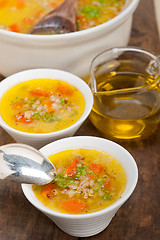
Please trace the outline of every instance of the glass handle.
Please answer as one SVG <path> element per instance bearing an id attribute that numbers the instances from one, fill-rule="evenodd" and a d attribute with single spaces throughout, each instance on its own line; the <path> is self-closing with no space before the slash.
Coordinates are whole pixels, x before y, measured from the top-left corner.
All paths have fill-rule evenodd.
<path id="1" fill-rule="evenodd" d="M 158 62 L 154 60 L 151 60 L 148 65 L 146 69 L 146 72 L 151 75 L 155 77 L 158 77 L 160 75 L 158 70 L 160 69 L 160 64 L 156 63 Z M 160 54 L 158 57 L 160 63 Z"/>

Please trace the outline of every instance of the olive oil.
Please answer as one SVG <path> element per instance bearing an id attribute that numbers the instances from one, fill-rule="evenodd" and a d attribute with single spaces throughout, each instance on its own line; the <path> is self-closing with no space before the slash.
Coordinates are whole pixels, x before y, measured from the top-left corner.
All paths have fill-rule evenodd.
<path id="1" fill-rule="evenodd" d="M 128 139 L 143 137 L 147 136 L 154 132 L 157 127 L 160 120 L 160 86 L 159 82 L 150 75 L 140 73 L 136 72 L 118 72 L 114 71 L 110 73 L 106 73 L 96 76 L 96 90 L 97 91 L 93 92 L 94 98 L 94 103 L 90 117 L 93 124 L 106 136 L 110 136 L 111 138 Z"/>

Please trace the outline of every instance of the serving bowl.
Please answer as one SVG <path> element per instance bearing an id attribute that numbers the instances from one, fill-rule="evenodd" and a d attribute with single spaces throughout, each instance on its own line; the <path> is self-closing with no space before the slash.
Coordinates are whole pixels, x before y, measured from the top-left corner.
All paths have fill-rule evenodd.
<path id="1" fill-rule="evenodd" d="M 100 151 L 105 152 L 117 159 L 120 163 L 124 169 L 127 176 L 127 183 L 124 192 L 118 200 L 108 207 L 102 210 L 93 213 L 83 214 L 66 214 L 54 211 L 48 208 L 41 203 L 36 197 L 32 189 L 32 185 L 22 184 L 22 189 L 26 197 L 30 202 L 34 206 L 47 216 L 62 230 L 70 235 L 80 237 L 86 237 L 94 235 L 102 231 L 107 227 L 117 211 L 125 202 L 130 196 L 135 188 L 137 181 L 138 177 L 138 173 L 137 166 L 134 159 L 129 153 L 129 152 L 119 145 L 111 141 L 98 137 L 82 136 L 71 137 L 59 140 L 49 144 L 39 150 L 47 157 L 58 152 L 64 151 L 64 150 L 81 148 L 94 149 Z M 128 214 L 128 218 L 130 217 Z"/>
<path id="2" fill-rule="evenodd" d="M 66 137 L 73 136 L 74 134 L 88 116 L 91 110 L 93 103 L 93 96 L 89 87 L 83 80 L 76 76 L 70 73 L 64 71 L 53 69 L 34 69 L 32 70 L 28 70 L 17 73 L 16 73 L 5 79 L 0 83 L 0 100 L 4 94 L 5 93 L 11 88 L 19 83 L 29 80 L 34 79 L 39 79 L 37 78 L 44 79 L 46 78 L 62 80 L 76 87 L 82 94 L 84 98 L 85 104 L 84 110 L 83 113 L 79 119 L 73 124 L 69 127 L 62 130 L 56 132 L 44 133 L 29 133 L 20 131 L 13 128 L 6 123 L 0 115 L 0 125 L 7 133 L 11 135 L 16 142 L 21 143 L 27 144 L 37 148 L 39 148 L 47 144 L 48 143 L 58 139 Z"/>
<path id="3" fill-rule="evenodd" d="M 0 29 L 0 51 L 1 55 L 0 62 L 0 73 L 7 76 L 20 71 L 35 68 L 39 68 L 43 67 L 60 69 L 71 72 L 81 77 L 88 75 L 91 61 L 97 54 L 109 48 L 128 45 L 132 23 L 133 14 L 140 0 L 126 0 L 126 4 L 124 10 L 117 16 L 107 22 L 95 27 L 82 31 L 58 35 L 36 35 L 16 33 Z"/>

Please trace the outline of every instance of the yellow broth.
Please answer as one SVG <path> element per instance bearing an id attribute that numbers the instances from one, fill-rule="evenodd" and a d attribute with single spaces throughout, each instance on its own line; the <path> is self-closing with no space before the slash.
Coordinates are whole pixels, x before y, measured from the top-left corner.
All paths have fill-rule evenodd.
<path id="1" fill-rule="evenodd" d="M 68 83 L 60 80 L 46 79 L 34 79 L 18 84 L 6 92 L 3 96 L 0 102 L 0 112 L 1 116 L 5 122 L 13 128 L 24 132 L 33 133 L 46 133 L 59 131 L 68 127 L 75 123 L 79 119 L 83 113 L 85 105 L 84 97 L 80 91 L 76 88 Z"/>
<path id="2" fill-rule="evenodd" d="M 15 32 L 26 33 L 30 33 L 33 26 L 47 14 L 52 11 L 65 0 L 40 0 L 42 1 L 36 0 L 0 0 L 0 28 L 3 29 Z M 77 27 L 78 31 L 90 28 L 106 22 L 111 19 L 118 15 L 122 10 L 126 1 L 124 0 L 80 0 L 78 2 L 77 23 Z"/>
<path id="3" fill-rule="evenodd" d="M 113 204 L 116 200 L 120 198 L 125 188 L 126 184 L 126 175 L 124 170 L 121 164 L 113 157 L 104 152 L 99 151 L 91 149 L 72 149 L 70 150 L 66 150 L 55 154 L 49 157 L 49 158 L 56 168 L 57 170 L 57 175 L 55 179 L 50 183 L 46 185 L 40 186 L 33 185 L 33 190 L 37 198 L 41 202 L 47 207 L 51 209 L 62 213 L 79 214 L 83 214 L 95 212 L 103 209 Z"/>

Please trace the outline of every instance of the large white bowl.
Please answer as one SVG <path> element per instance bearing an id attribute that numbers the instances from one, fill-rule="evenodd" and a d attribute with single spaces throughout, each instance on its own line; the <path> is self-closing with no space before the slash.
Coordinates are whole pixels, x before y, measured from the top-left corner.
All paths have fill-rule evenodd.
<path id="1" fill-rule="evenodd" d="M 64 71 L 52 69 L 35 69 L 31 70 L 28 70 L 17 73 L 14 74 L 0 82 L 0 100 L 6 91 L 19 83 L 29 80 L 39 78 L 43 79 L 48 78 L 62 80 L 67 82 L 76 87 L 82 94 L 84 98 L 85 102 L 85 106 L 84 111 L 80 118 L 73 124 L 69 127 L 62 130 L 56 132 L 44 133 L 40 134 L 23 132 L 15 129 L 10 126 L 2 119 L 1 114 L 0 117 L 0 126 L 9 134 L 14 138 L 16 142 L 21 143 L 27 144 L 37 148 L 39 148 L 55 140 L 66 137 L 73 136 L 74 134 L 88 116 L 92 108 L 93 102 L 93 96 L 91 91 L 89 87 L 83 80 L 76 76 L 70 73 Z"/>
<path id="2" fill-rule="evenodd" d="M 128 45 L 132 23 L 133 14 L 140 0 L 126 0 L 126 5 L 123 11 L 119 15 L 107 22 L 98 26 L 83 31 L 59 35 L 35 35 L 16 33 L 0 29 L 0 73 L 6 76 L 8 76 L 19 71 L 34 68 L 38 68 L 43 67 L 60 69 L 71 72 L 79 76 L 83 76 L 88 75 L 91 61 L 97 54 L 109 48 Z"/>
<path id="3" fill-rule="evenodd" d="M 81 148 L 85 148 L 94 149 L 101 151 L 106 152 L 111 155 L 121 163 L 126 173 L 127 177 L 127 183 L 124 191 L 121 197 L 114 203 L 110 206 L 102 210 L 93 213 L 77 215 L 71 214 L 65 214 L 54 211 L 48 208 L 41 203 L 36 197 L 32 189 L 32 185 L 22 184 L 22 188 L 25 195 L 28 200 L 37 208 L 47 216 L 61 229 L 65 232 L 71 235 L 79 237 L 86 237 L 94 235 L 102 231 L 107 227 L 114 216 L 118 210 L 125 202 L 130 196 L 134 190 L 138 179 L 138 171 L 136 163 L 132 156 L 129 153 L 129 152 L 119 145 L 111 141 L 102 138 L 85 136 L 77 136 L 59 140 L 49 144 L 43 147 L 40 151 L 47 157 L 55 153 L 69 149 Z M 127 215 L 128 218 L 132 218 L 133 216 Z"/>

